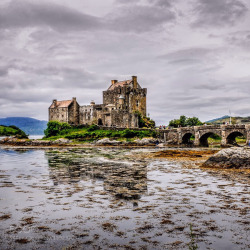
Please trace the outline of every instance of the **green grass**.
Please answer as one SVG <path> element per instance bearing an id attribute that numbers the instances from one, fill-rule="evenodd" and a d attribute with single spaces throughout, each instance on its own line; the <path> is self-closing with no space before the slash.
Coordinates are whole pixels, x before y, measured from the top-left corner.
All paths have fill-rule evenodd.
<path id="1" fill-rule="evenodd" d="M 143 130 L 138 130 L 126 129 L 121 131 L 111 130 L 102 130 L 95 126 L 89 126 L 91 127 L 78 128 L 74 128 L 74 127 L 63 129 L 59 131 L 56 132 L 56 135 L 52 136 L 45 137 L 42 139 L 56 140 L 60 138 L 63 138 L 81 142 L 92 142 L 92 141 L 104 138 L 108 138 L 112 139 L 121 140 L 131 141 L 136 138 L 155 137 L 156 137 L 156 132 L 148 130 L 142 131 Z"/>
<path id="2" fill-rule="evenodd" d="M 21 139 L 22 138 L 27 138 L 29 137 L 25 134 L 26 133 L 18 128 L 19 127 L 13 126 L 8 126 L 0 125 L 0 136 L 16 136 Z"/>

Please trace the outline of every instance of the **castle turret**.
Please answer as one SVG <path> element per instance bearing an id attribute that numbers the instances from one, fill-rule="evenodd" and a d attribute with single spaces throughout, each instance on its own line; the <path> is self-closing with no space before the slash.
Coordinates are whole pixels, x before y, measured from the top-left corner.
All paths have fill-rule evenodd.
<path id="1" fill-rule="evenodd" d="M 118 82 L 118 80 L 111 80 L 111 83 L 112 85 Z"/>
<path id="2" fill-rule="evenodd" d="M 57 103 L 57 99 L 53 99 L 53 103 L 56 108 Z"/>
<path id="3" fill-rule="evenodd" d="M 73 107 L 73 118 L 72 122 L 74 125 L 78 125 L 79 123 L 79 105 L 76 100 L 76 97 L 72 97 Z"/>
<path id="4" fill-rule="evenodd" d="M 137 76 L 132 76 L 133 87 L 135 90 L 138 86 L 137 81 Z"/>

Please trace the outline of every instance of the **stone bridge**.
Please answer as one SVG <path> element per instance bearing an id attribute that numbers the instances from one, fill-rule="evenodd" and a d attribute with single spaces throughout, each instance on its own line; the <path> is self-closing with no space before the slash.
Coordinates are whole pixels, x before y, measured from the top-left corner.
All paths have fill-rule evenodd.
<path id="1" fill-rule="evenodd" d="M 206 125 L 208 126 L 202 125 L 204 126 L 186 127 L 174 129 L 159 130 L 160 136 L 167 144 L 175 144 L 179 145 L 184 144 L 192 144 L 196 146 L 208 147 L 208 138 L 212 135 L 217 135 L 221 137 L 221 146 L 233 145 L 236 144 L 235 138 L 239 136 L 244 136 L 246 139 L 246 144 L 250 139 L 250 125 Z M 192 136 L 195 138 L 194 141 L 190 141 Z"/>

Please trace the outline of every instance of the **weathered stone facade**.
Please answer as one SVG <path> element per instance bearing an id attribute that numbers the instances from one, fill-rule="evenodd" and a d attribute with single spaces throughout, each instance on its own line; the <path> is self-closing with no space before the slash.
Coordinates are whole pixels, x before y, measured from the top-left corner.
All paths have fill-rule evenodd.
<path id="1" fill-rule="evenodd" d="M 111 127 L 123 127 L 134 128 L 139 127 L 139 118 L 136 111 L 140 112 L 144 116 L 146 116 L 146 101 L 147 89 L 140 86 L 135 75 L 131 80 L 120 81 L 112 80 L 109 88 L 105 91 L 103 91 L 103 104 L 96 104 L 92 101 L 89 105 L 79 106 L 74 97 L 71 101 L 56 101 L 55 99 L 49 109 L 49 121 L 54 120 L 76 125 L 80 124 L 87 125 L 96 124 Z"/>
<path id="2" fill-rule="evenodd" d="M 79 124 L 79 105 L 77 102 L 75 97 L 73 97 L 72 100 L 58 101 L 56 99 L 54 100 L 49 108 L 49 121 L 56 120 L 56 121 L 65 122 L 71 124 L 75 124 L 75 125 Z"/>

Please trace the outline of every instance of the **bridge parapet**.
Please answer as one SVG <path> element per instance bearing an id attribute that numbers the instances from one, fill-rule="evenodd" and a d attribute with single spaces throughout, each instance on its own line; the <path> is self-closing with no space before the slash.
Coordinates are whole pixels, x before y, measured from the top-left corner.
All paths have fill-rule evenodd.
<path id="1" fill-rule="evenodd" d="M 208 146 L 208 142 L 207 139 L 213 134 L 217 135 L 221 137 L 221 146 L 225 146 L 237 143 L 235 140 L 237 136 L 242 136 L 246 137 L 248 143 L 250 140 L 250 125 L 240 124 L 235 125 L 208 125 L 189 127 L 184 127 L 172 129 L 159 130 L 160 136 L 163 140 L 164 137 L 164 142 L 170 142 L 173 144 L 191 144 L 192 142 L 191 138 L 193 134 L 195 138 L 193 145 L 197 146 Z"/>
<path id="2" fill-rule="evenodd" d="M 234 125 L 221 125 L 221 129 L 223 130 L 232 129 L 246 129 L 244 128 L 248 125 L 242 124 L 236 124 Z"/>
<path id="3" fill-rule="evenodd" d="M 203 125 L 201 126 L 194 126 L 194 129 L 197 130 L 208 130 L 215 129 L 219 129 L 222 127 L 219 125 Z"/>

